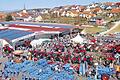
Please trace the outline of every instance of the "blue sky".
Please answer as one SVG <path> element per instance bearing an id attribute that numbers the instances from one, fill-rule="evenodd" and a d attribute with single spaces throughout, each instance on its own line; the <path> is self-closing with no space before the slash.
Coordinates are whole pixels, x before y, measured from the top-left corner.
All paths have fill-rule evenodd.
<path id="1" fill-rule="evenodd" d="M 24 8 L 24 4 L 27 6 L 25 7 L 29 9 L 32 8 L 44 8 L 53 7 L 65 5 L 69 5 L 76 4 L 83 5 L 88 4 L 94 2 L 104 2 L 102 1 L 107 2 L 112 2 L 110 1 L 114 2 L 113 1 L 115 2 L 120 0 L 0 0 L 0 11 L 5 10 L 12 10 L 23 9 Z"/>

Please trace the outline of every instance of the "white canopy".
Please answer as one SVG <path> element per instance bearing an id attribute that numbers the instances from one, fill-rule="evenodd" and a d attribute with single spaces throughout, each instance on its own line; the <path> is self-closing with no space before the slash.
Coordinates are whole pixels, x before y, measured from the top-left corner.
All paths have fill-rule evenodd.
<path id="1" fill-rule="evenodd" d="M 60 34 L 62 32 L 58 31 L 39 31 L 45 34 Z"/>
<path id="2" fill-rule="evenodd" d="M 0 39 L 0 46 L 3 47 L 6 45 L 9 45 L 9 47 L 13 48 L 6 40 L 2 39 Z"/>
<path id="3" fill-rule="evenodd" d="M 37 45 L 41 45 L 42 43 L 42 42 L 46 41 L 50 41 L 52 39 L 40 39 L 36 40 L 31 41 L 31 43 L 30 44 L 35 47 Z"/>
<path id="4" fill-rule="evenodd" d="M 84 40 L 79 34 L 78 32 L 78 34 L 75 38 L 71 39 L 73 42 L 78 43 L 83 43 L 84 41 Z"/>
<path id="5" fill-rule="evenodd" d="M 12 40 L 12 42 L 16 42 L 20 40 L 28 38 L 36 35 L 36 33 L 31 33 L 33 34 L 28 34 L 28 35 L 17 38 Z"/>

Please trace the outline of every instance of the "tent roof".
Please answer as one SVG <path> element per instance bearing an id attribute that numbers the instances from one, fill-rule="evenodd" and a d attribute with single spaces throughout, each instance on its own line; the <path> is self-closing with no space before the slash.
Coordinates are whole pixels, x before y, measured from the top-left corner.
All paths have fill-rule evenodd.
<path id="1" fill-rule="evenodd" d="M 9 45 L 9 47 L 13 48 L 10 43 L 3 39 L 0 39 L 0 46 L 3 47 L 6 45 Z"/>
<path id="2" fill-rule="evenodd" d="M 78 34 L 75 38 L 71 39 L 73 42 L 78 43 L 83 43 L 84 39 L 79 35 L 79 32 Z"/>
<path id="3" fill-rule="evenodd" d="M 27 35 L 32 34 L 32 32 L 28 32 L 20 30 L 12 30 L 8 29 L 10 30 L 4 30 L 0 31 L 0 35 L 1 33 L 0 37 L 1 39 L 5 39 L 10 40 L 16 39 L 20 37 L 26 36 Z"/>
<path id="4" fill-rule="evenodd" d="M 35 26 L 43 26 L 54 27 L 67 28 L 73 28 L 74 26 L 73 25 L 65 24 L 61 24 L 49 23 L 36 23 L 24 22 L 0 22 L 0 24 L 9 24 L 7 25 L 12 24 L 17 24 L 22 25 L 26 26 L 24 25 Z"/>
<path id="5" fill-rule="evenodd" d="M 42 42 L 46 41 L 50 41 L 52 39 L 40 39 L 36 40 L 31 41 L 31 43 L 30 43 L 32 46 L 41 45 Z"/>

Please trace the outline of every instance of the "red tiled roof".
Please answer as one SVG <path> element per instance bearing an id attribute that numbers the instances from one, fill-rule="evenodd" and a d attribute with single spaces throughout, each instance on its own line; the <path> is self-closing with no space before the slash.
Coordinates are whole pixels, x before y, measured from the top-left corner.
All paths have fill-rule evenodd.
<path id="1" fill-rule="evenodd" d="M 107 3 L 103 3 L 108 6 L 111 6 L 116 3 L 113 2 L 105 2 Z"/>
<path id="2" fill-rule="evenodd" d="M 120 13 L 120 8 L 118 9 L 115 8 L 110 11 L 113 13 Z"/>
<path id="3" fill-rule="evenodd" d="M 95 14 L 91 14 L 90 11 L 83 11 L 85 12 L 81 12 L 78 14 L 83 14 L 94 17 L 95 16 L 97 15 Z"/>
<path id="4" fill-rule="evenodd" d="M 7 17 L 6 16 L 6 14 L 2 13 L 0 13 L 0 19 Z"/>
<path id="5" fill-rule="evenodd" d="M 74 14 L 79 14 L 79 12 L 77 12 L 73 10 L 73 11 L 70 12 Z"/>
<path id="6" fill-rule="evenodd" d="M 93 9 L 94 12 L 97 12 L 101 10 L 102 9 L 98 7 L 98 8 Z"/>
<path id="7" fill-rule="evenodd" d="M 21 16 L 16 13 L 12 13 L 11 16 L 18 17 L 19 17 Z"/>
<path id="8" fill-rule="evenodd" d="M 22 12 L 20 13 L 21 17 L 29 17 L 29 14 L 28 13 L 24 13 Z"/>
<path id="9" fill-rule="evenodd" d="M 28 15 L 30 14 L 21 12 L 19 13 L 12 13 L 11 15 L 15 17 L 22 17 L 26 18 L 30 16 Z"/>
<path id="10" fill-rule="evenodd" d="M 85 9 L 85 6 L 80 6 L 79 8 L 81 9 Z"/>

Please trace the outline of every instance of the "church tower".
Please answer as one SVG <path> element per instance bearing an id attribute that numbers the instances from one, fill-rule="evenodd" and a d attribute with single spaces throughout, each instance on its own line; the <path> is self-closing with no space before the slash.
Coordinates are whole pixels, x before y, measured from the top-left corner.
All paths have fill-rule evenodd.
<path id="1" fill-rule="evenodd" d="M 22 12 L 25 13 L 27 13 L 25 4 L 24 3 L 24 8 Z"/>

